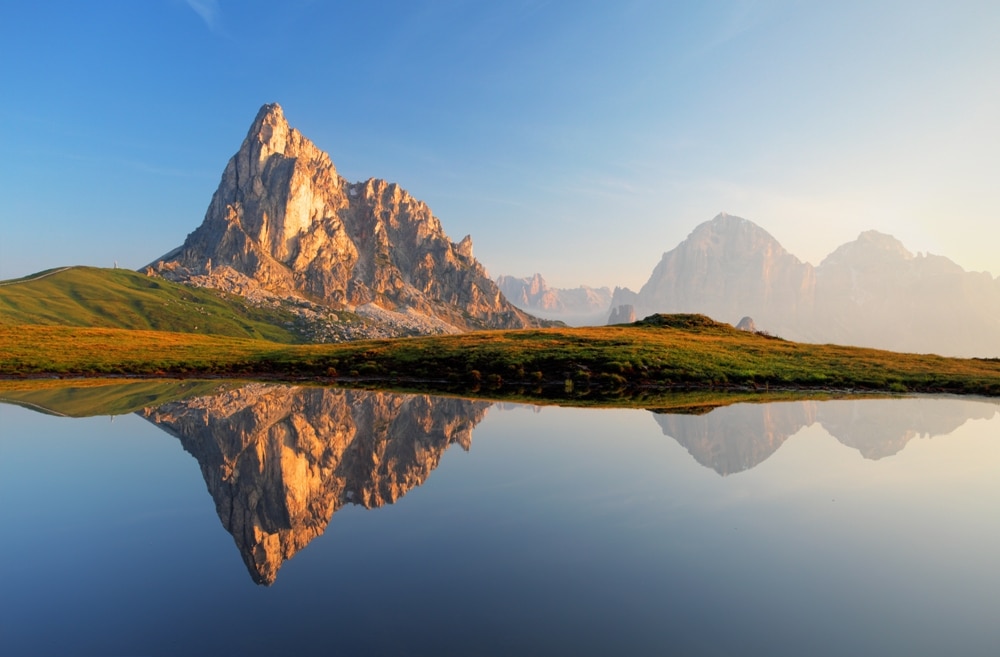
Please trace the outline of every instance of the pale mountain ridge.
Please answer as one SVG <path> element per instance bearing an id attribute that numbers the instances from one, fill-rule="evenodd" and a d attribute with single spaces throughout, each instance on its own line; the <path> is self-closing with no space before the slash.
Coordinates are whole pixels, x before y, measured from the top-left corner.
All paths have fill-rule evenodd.
<path id="1" fill-rule="evenodd" d="M 522 278 L 506 275 L 499 276 L 496 282 L 504 296 L 515 306 L 527 312 L 550 318 L 563 319 L 578 317 L 595 317 L 606 313 L 611 301 L 612 292 L 608 287 L 594 288 L 585 285 L 574 288 L 551 288 L 539 272 L 531 276 Z"/>
<path id="2" fill-rule="evenodd" d="M 731 324 L 748 315 L 761 330 L 797 341 L 833 343 L 956 356 L 1000 356 L 1000 282 L 986 272 L 968 272 L 944 256 L 911 254 L 896 238 L 876 231 L 866 231 L 856 240 L 838 248 L 815 267 L 787 252 L 766 230 L 745 219 L 723 213 L 700 225 L 673 250 L 666 252 L 639 293 L 616 287 L 611 304 L 612 315 L 620 318 L 619 306 L 632 306 L 639 318 L 656 312 L 699 312 Z"/>
<path id="3" fill-rule="evenodd" d="M 473 254 L 471 236 L 452 243 L 427 205 L 396 185 L 377 178 L 351 184 L 338 174 L 329 156 L 288 124 L 279 104 L 262 106 L 238 152 L 229 161 L 201 225 L 178 247 L 147 267 L 148 273 L 232 292 L 252 299 L 268 297 L 302 299 L 335 309 L 345 309 L 362 313 L 371 308 L 380 318 L 386 313 L 416 332 L 438 333 L 479 328 L 518 328 L 538 325 L 539 321 L 509 304 Z"/>

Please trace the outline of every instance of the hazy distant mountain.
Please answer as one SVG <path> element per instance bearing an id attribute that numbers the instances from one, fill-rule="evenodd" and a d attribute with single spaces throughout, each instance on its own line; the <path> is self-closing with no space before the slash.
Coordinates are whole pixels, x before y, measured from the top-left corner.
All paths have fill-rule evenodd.
<path id="1" fill-rule="evenodd" d="M 788 253 L 771 235 L 750 221 L 723 214 L 697 227 L 680 245 L 665 254 L 640 292 L 616 288 L 610 307 L 631 303 L 640 317 L 657 312 L 697 312 L 733 324 L 745 315 L 753 317 L 757 328 L 793 340 L 847 344 L 913 352 L 929 352 L 959 356 L 1000 356 L 1000 283 L 987 273 L 967 272 L 945 257 L 930 255 L 914 256 L 892 237 L 868 230 L 855 241 L 841 246 L 816 268 Z"/>
<path id="2" fill-rule="evenodd" d="M 806 401 L 763 404 L 741 404 L 715 409 L 706 415 L 677 415 L 654 413 L 654 418 L 664 434 L 676 440 L 701 464 L 724 476 L 752 469 L 775 453 L 787 439 L 806 427 L 818 423 L 832 436 L 845 446 L 855 449 L 866 459 L 876 460 L 897 454 L 913 439 L 946 436 L 970 420 L 991 419 L 999 412 L 995 403 L 978 400 L 924 397 L 911 399 Z"/>
<path id="3" fill-rule="evenodd" d="M 927 352 L 967 356 L 1000 356 L 1000 283 L 987 273 L 966 271 L 947 258 L 934 255 L 913 255 L 895 238 L 872 230 L 861 234 L 857 240 L 839 247 L 816 268 L 816 313 L 813 321 L 816 340 L 881 347 L 902 351 Z"/>
<path id="4" fill-rule="evenodd" d="M 338 174 L 328 155 L 288 124 L 279 105 L 263 105 L 237 154 L 229 162 L 200 227 L 188 236 L 184 244 L 149 266 L 150 273 L 251 296 L 265 294 L 303 298 L 335 308 L 359 309 L 374 308 L 376 313 L 394 312 L 430 332 L 484 328 L 512 328 L 536 325 L 538 321 L 510 305 L 473 255 L 471 238 L 452 243 L 427 205 L 395 184 L 376 179 L 351 184 Z"/>
<path id="5" fill-rule="evenodd" d="M 549 286 L 541 275 L 537 273 L 530 277 L 520 278 L 504 275 L 497 277 L 497 284 L 504 296 L 514 305 L 520 309 L 546 317 L 557 318 L 580 316 L 594 316 L 608 311 L 612 293 L 608 287 L 594 288 L 585 286 L 569 289 L 553 288 Z"/>
<path id="6" fill-rule="evenodd" d="M 665 254 L 636 296 L 617 289 L 611 305 L 630 304 L 635 306 L 637 316 L 642 317 L 658 312 L 673 313 L 702 313 L 724 322 L 733 323 L 750 314 L 763 329 L 783 336 L 797 325 L 797 318 L 811 309 L 815 279 L 812 267 L 790 254 L 768 233 L 750 221 L 721 213 L 714 220 L 699 225 L 684 242 Z"/>

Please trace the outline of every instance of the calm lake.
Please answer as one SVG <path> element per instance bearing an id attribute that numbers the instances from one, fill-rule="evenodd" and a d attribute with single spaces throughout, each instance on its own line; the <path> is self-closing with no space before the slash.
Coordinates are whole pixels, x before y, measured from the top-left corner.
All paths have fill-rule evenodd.
<path id="1" fill-rule="evenodd" d="M 226 385 L 216 392 L 176 390 L 165 403 L 128 414 L 64 417 L 142 407 L 142 392 L 68 390 L 2 397 L 0 424 L 0 655 L 984 655 L 1000 655 L 1000 407 L 996 400 L 951 397 L 736 404 L 698 415 L 525 406 L 410 395 L 264 384 Z"/>

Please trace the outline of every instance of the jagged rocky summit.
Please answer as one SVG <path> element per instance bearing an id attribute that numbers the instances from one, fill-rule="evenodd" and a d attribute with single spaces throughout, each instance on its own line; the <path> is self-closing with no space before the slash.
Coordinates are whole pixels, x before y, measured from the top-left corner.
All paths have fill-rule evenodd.
<path id="1" fill-rule="evenodd" d="M 728 324 L 748 315 L 753 317 L 755 328 L 796 341 L 845 344 L 908 352 L 935 353 L 951 356 L 1000 357 L 1000 281 L 985 272 L 967 272 L 951 260 L 937 255 L 913 255 L 894 237 L 875 231 L 864 232 L 854 241 L 840 247 L 815 267 L 787 252 L 766 230 L 745 219 L 723 213 L 700 225 L 675 248 L 665 253 L 639 292 L 616 287 L 610 309 L 631 305 L 639 317 L 657 313 L 701 313 Z M 623 321 L 618 312 L 607 323 Z"/>
<path id="2" fill-rule="evenodd" d="M 608 308 L 612 293 L 608 287 L 594 288 L 585 285 L 568 289 L 550 287 L 541 274 L 536 273 L 532 276 L 520 278 L 503 274 L 497 278 L 497 285 L 508 300 L 517 307 L 528 312 L 551 318 L 568 319 L 575 317 L 587 318 L 603 314 Z"/>
<path id="3" fill-rule="evenodd" d="M 339 175 L 329 156 L 287 123 L 280 105 L 270 104 L 262 106 L 239 150 L 229 161 L 201 225 L 178 247 L 147 267 L 147 273 L 232 292 L 253 299 L 263 297 L 299 299 L 335 309 L 345 309 L 384 318 L 387 312 L 423 332 L 450 332 L 480 328 L 519 328 L 537 325 L 539 321 L 511 305 L 474 256 L 471 237 L 452 243 L 427 205 L 395 184 L 376 179 L 351 184 Z"/>

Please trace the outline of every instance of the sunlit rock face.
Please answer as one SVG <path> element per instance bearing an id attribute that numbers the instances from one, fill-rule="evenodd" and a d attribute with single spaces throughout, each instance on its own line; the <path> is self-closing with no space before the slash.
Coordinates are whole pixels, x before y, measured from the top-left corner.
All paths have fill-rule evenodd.
<path id="1" fill-rule="evenodd" d="M 536 320 L 509 304 L 473 254 L 471 237 L 453 244 L 427 205 L 393 183 L 377 179 L 351 184 L 338 174 L 329 156 L 287 123 L 280 105 L 263 105 L 238 152 L 230 159 L 200 227 L 188 236 L 184 244 L 150 265 L 147 272 L 182 281 L 193 281 L 246 296 L 261 290 L 280 296 L 301 297 L 336 308 L 353 308 L 370 303 L 393 312 L 415 311 L 459 329 L 483 328 L 515 328 L 536 325 Z"/>
<path id="2" fill-rule="evenodd" d="M 969 420 L 991 419 L 999 412 L 997 404 L 980 400 L 918 397 L 909 399 L 808 401 L 761 404 L 740 404 L 717 408 L 703 415 L 675 415 L 654 413 L 654 418 L 664 434 L 673 438 L 701 464 L 724 476 L 752 469 L 775 453 L 786 440 L 808 426 L 818 423 L 840 443 L 859 452 L 864 458 L 875 460 L 898 454 L 911 440 L 949 435 Z"/>
<path id="3" fill-rule="evenodd" d="M 221 394 L 175 402 L 141 412 L 147 419 L 177 438 L 198 461 L 222 523 L 232 535 L 255 582 L 272 584 L 282 564 L 324 531 L 333 514 L 347 502 L 370 508 L 392 503 L 426 480 L 450 445 L 456 443 L 466 450 L 471 445 L 472 431 L 485 414 L 489 404 L 458 399 L 261 384 L 251 384 Z"/>

